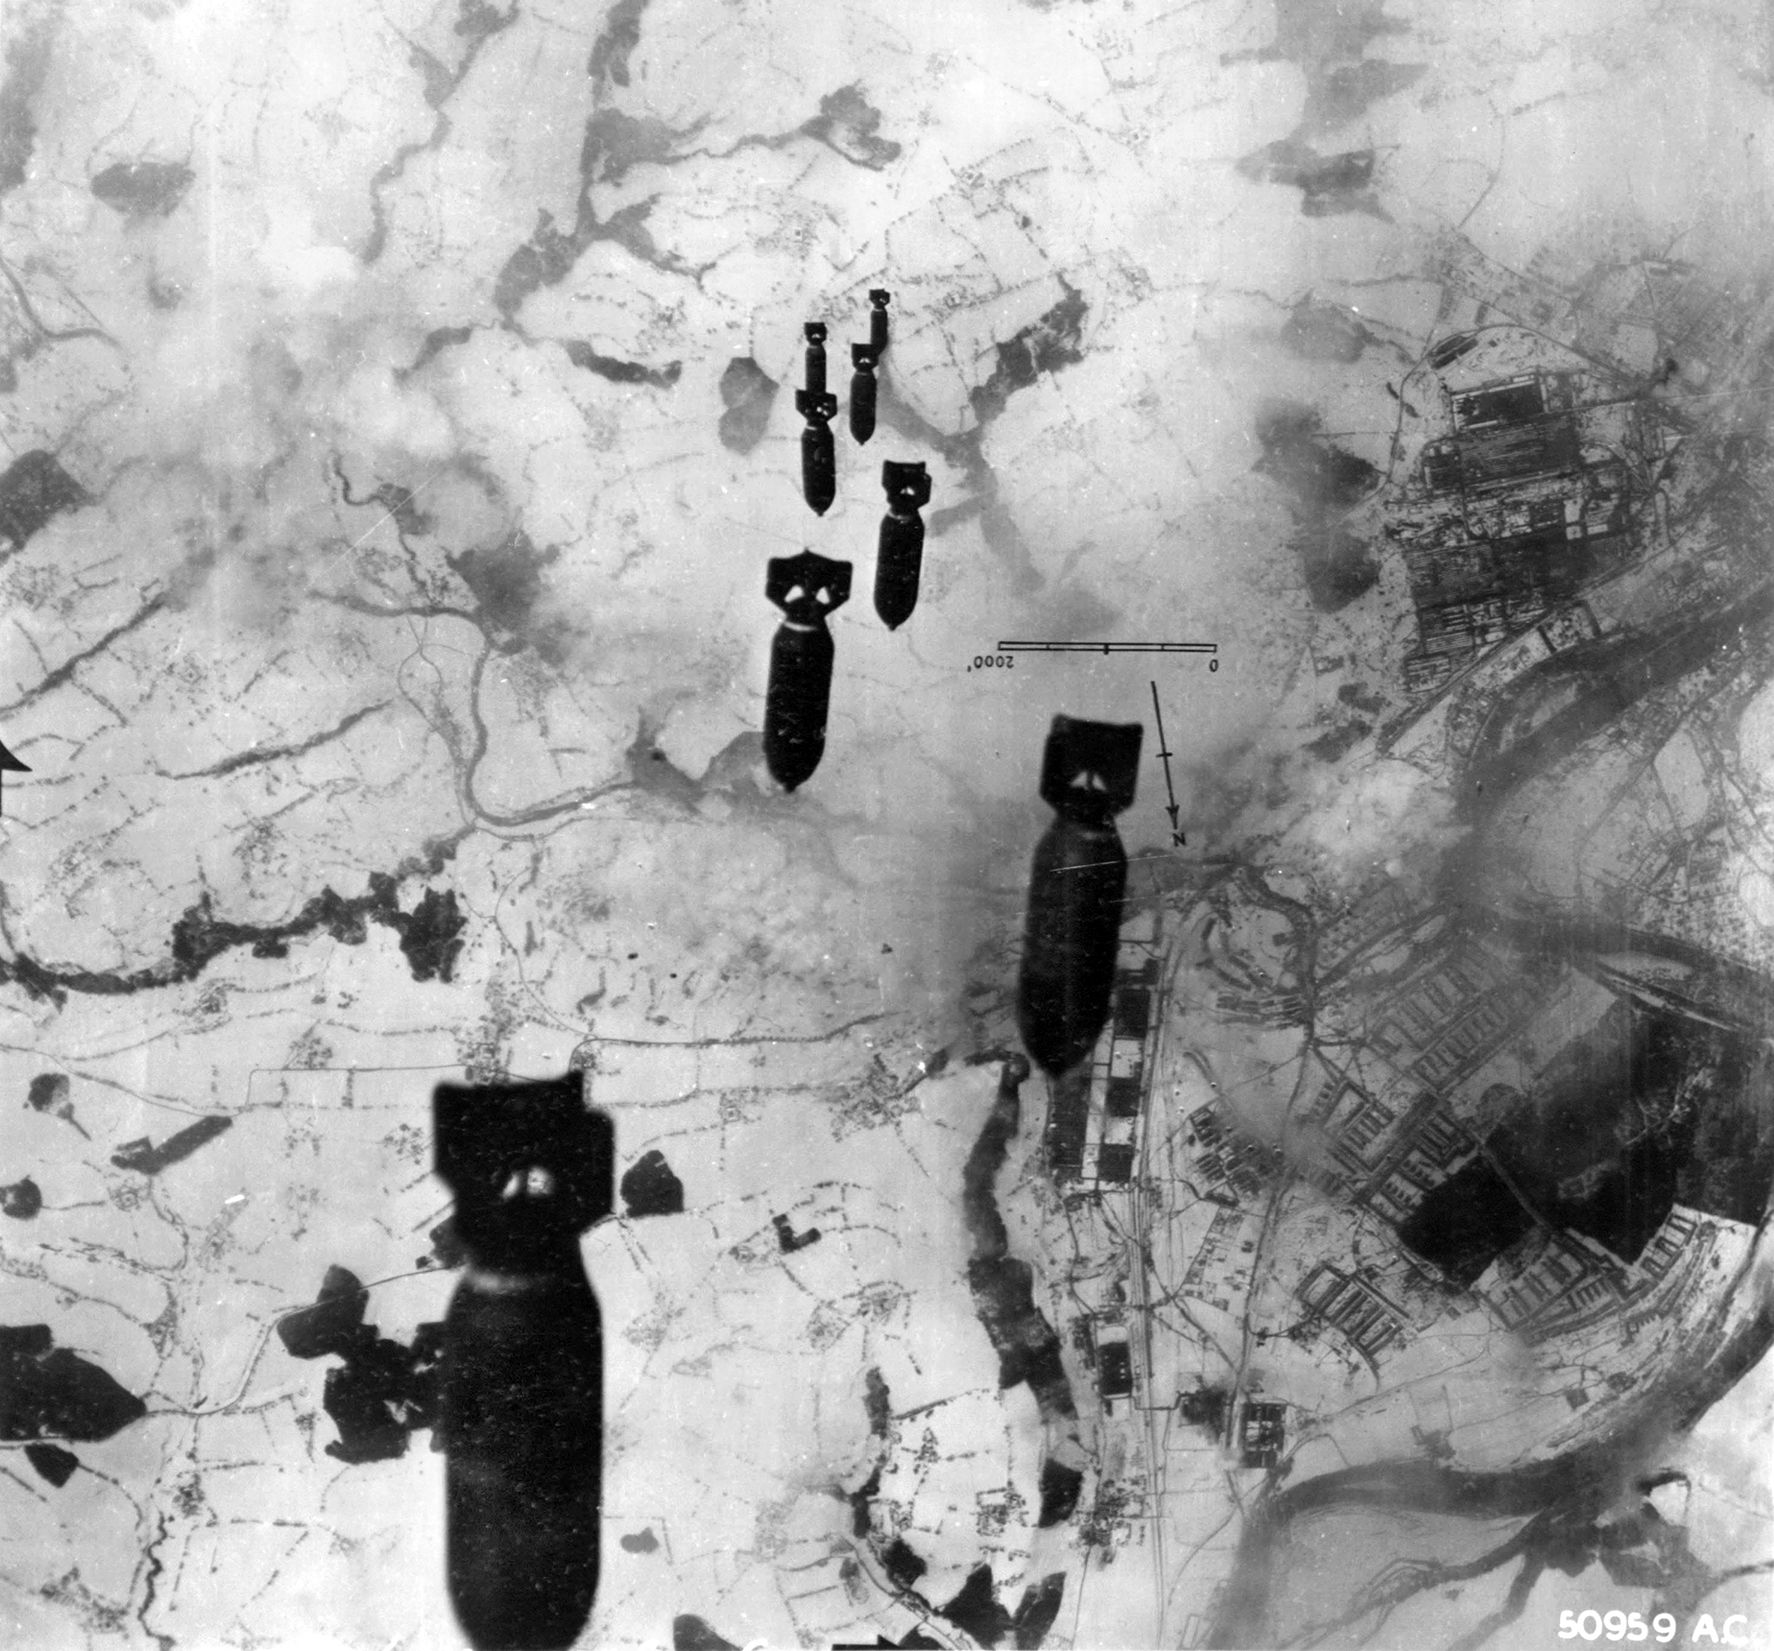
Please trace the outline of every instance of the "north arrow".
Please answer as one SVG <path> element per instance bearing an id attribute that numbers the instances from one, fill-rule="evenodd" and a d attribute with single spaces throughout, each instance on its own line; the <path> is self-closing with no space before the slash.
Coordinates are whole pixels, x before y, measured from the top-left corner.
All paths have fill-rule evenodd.
<path id="1" fill-rule="evenodd" d="M 1155 681 L 1152 681 L 1151 688 L 1160 746 L 1157 756 L 1163 761 L 1168 801 L 1166 812 L 1169 817 L 1173 846 L 1186 846 L 1185 836 L 1179 827 L 1179 806 L 1176 802 L 1169 760 L 1172 754 L 1166 747 L 1161 711 Z"/>

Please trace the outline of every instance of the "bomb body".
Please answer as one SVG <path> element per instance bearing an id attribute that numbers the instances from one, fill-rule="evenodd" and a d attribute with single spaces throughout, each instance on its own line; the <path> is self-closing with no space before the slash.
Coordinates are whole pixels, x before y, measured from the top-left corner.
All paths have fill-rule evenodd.
<path id="1" fill-rule="evenodd" d="M 882 482 L 889 508 L 880 525 L 874 588 L 874 607 L 889 630 L 898 628 L 915 610 L 921 585 L 921 570 L 925 531 L 919 511 L 931 496 L 931 483 L 924 463 L 883 462 Z"/>
<path id="2" fill-rule="evenodd" d="M 859 444 L 867 444 L 876 429 L 877 403 L 876 357 L 871 344 L 851 346 L 853 366 L 849 403 L 849 420 L 851 435 Z"/>
<path id="3" fill-rule="evenodd" d="M 805 420 L 801 438 L 803 494 L 814 513 L 823 515 L 835 498 L 835 444 L 828 424 L 837 411 L 837 399 L 827 392 L 825 341 L 828 332 L 824 324 L 815 322 L 804 325 L 805 353 L 805 386 L 795 394 L 796 407 Z"/>
<path id="4" fill-rule="evenodd" d="M 1031 1056 L 1050 1075 L 1062 1074 L 1088 1055 L 1107 1020 L 1117 961 L 1127 862 L 1113 819 L 1133 801 L 1142 727 L 1089 722 L 1056 715 L 1045 747 L 1040 793 L 1057 814 L 1037 844 L 1031 867 L 1023 957 L 1019 974 L 1017 1006 L 1019 1029 Z"/>
<path id="5" fill-rule="evenodd" d="M 601 1450 L 585 1448 L 602 1426 L 602 1324 L 598 1304 L 578 1262 L 577 1246 L 559 1268 L 519 1274 L 469 1267 L 446 1315 L 440 1397 L 448 1454 L 446 1501 L 450 1589 L 462 1627 L 477 1651 L 541 1651 L 572 1646 L 588 1620 L 598 1583 Z"/>
<path id="6" fill-rule="evenodd" d="M 613 1198 L 613 1147 L 609 1121 L 584 1107 L 581 1078 L 571 1076 L 556 1083 L 438 1086 L 434 1094 L 438 1171 L 456 1195 L 455 1228 L 469 1259 L 446 1314 L 439 1380 L 439 1430 L 446 1454 L 446 1543 L 449 1593 L 459 1621 L 476 1651 L 553 1651 L 573 1645 L 588 1622 L 600 1574 L 603 1352 L 600 1312 L 580 1256 L 578 1234 L 610 1209 Z"/>
<path id="7" fill-rule="evenodd" d="M 812 776 L 823 756 L 835 649 L 825 618 L 848 599 L 852 565 L 804 551 L 796 557 L 772 559 L 768 565 L 765 597 L 783 610 L 784 617 L 773 639 L 765 704 L 764 755 L 772 776 L 790 792 Z"/>
<path id="8" fill-rule="evenodd" d="M 829 632 L 823 625 L 803 626 L 784 621 L 773 637 L 765 716 L 764 743 L 766 763 L 778 783 L 791 792 L 814 773 L 823 757 L 835 647 Z"/>
<path id="9" fill-rule="evenodd" d="M 826 354 L 824 346 L 827 336 L 825 323 L 811 322 L 804 325 L 804 387 L 809 395 L 823 395 L 826 391 Z"/>
<path id="10" fill-rule="evenodd" d="M 835 443 L 828 423 L 837 411 L 836 398 L 823 392 L 796 391 L 796 407 L 805 420 L 801 436 L 802 482 L 804 499 L 817 515 L 823 515 L 835 499 Z"/>
<path id="11" fill-rule="evenodd" d="M 1031 870 L 1023 963 L 1018 996 L 1018 1027 L 1032 1059 L 1048 1073 L 1064 1072 L 1089 1053 L 1107 1019 L 1118 951 L 1127 866 L 1124 848 L 1114 827 L 1089 827 L 1060 818 L 1053 821 L 1037 844 Z"/>

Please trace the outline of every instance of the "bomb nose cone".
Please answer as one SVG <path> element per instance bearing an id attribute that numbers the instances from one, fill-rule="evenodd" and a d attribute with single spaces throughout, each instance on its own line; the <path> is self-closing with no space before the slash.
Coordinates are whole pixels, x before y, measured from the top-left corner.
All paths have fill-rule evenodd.
<path id="1" fill-rule="evenodd" d="M 919 548 L 915 545 L 908 548 L 888 541 L 884 536 L 881 550 L 878 555 L 873 599 L 876 613 L 888 631 L 896 631 L 915 612 L 921 577 Z"/>

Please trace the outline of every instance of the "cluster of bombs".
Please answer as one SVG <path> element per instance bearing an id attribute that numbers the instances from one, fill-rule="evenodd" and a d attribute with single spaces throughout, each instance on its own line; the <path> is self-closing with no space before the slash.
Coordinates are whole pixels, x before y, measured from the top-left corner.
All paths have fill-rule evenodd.
<path id="1" fill-rule="evenodd" d="M 799 555 L 769 560 L 764 594 L 785 616 L 773 639 L 764 720 L 764 756 L 771 775 L 791 793 L 814 773 L 823 755 L 835 648 L 826 621 L 849 598 L 852 564 L 804 550 Z M 920 512 L 932 493 L 925 463 L 888 461 L 881 468 L 887 508 L 879 530 L 874 589 L 875 610 L 889 630 L 897 629 L 916 609 L 921 575 L 924 527 Z M 836 453 L 831 424 L 839 406 L 827 387 L 826 325 L 813 321 L 805 325 L 805 382 L 794 399 L 805 424 L 801 437 L 803 495 L 813 512 L 822 516 L 836 497 Z M 888 347 L 888 291 L 872 289 L 869 341 L 851 345 L 853 368 L 849 406 L 849 433 L 858 444 L 867 444 L 876 429 L 877 367 Z"/>
<path id="2" fill-rule="evenodd" d="M 440 1365 L 438 1431 L 446 1452 L 447 1577 L 457 1618 L 476 1651 L 565 1650 L 584 1632 L 598 1588 L 603 1459 L 603 1335 L 601 1314 L 581 1257 L 578 1235 L 614 1209 L 614 1136 L 609 1116 L 585 1105 L 581 1073 L 555 1081 L 438 1086 L 434 1093 L 436 1168 L 454 1194 L 456 1232 L 470 1259 L 447 1310 Z M 1143 728 L 1057 716 L 1047 735 L 1039 791 L 1056 815 L 1034 851 L 1017 996 L 1018 1029 L 1034 1062 L 1056 1080 L 1082 1067 L 1109 1018 L 1128 863 L 1114 820 L 1133 803 Z M 765 594 L 785 615 L 773 643 L 765 722 L 765 756 L 772 775 L 790 792 L 812 775 L 822 756 L 834 650 L 825 618 L 849 596 L 851 565 L 807 552 L 770 561 Z M 883 465 L 888 512 L 880 527 L 874 606 L 890 630 L 907 620 L 917 601 L 929 478 L 922 462 Z M 808 504 L 821 515 L 835 498 L 834 399 L 825 387 L 824 325 L 806 325 L 806 387 L 801 390 L 803 485 Z M 876 368 L 887 347 L 887 292 L 872 291 L 871 340 L 853 348 L 850 433 L 865 444 L 875 429 Z"/>
<path id="3" fill-rule="evenodd" d="M 1044 751 L 1040 795 L 1057 813 L 1037 847 L 1031 874 L 1018 999 L 1019 1030 L 1037 1065 L 1055 1077 L 1088 1055 L 1106 1022 L 1115 972 L 1127 863 L 1114 819 L 1133 803 L 1143 728 L 1138 724 L 1109 724 L 1055 716 Z M 813 775 L 823 755 L 835 647 L 825 620 L 850 597 L 851 565 L 807 551 L 769 561 L 765 596 L 785 614 L 773 640 L 765 711 L 764 754 L 770 773 L 789 792 Z M 881 474 L 888 507 L 880 527 L 873 594 L 876 612 L 891 631 L 911 616 L 919 594 L 924 533 L 920 512 L 932 488 L 925 464 L 887 461 Z M 836 454 L 831 425 L 839 405 L 827 387 L 826 325 L 805 324 L 805 380 L 795 404 L 806 424 L 801 437 L 803 494 L 816 514 L 823 515 L 836 497 Z M 870 338 L 851 346 L 850 434 L 859 445 L 868 443 L 876 427 L 878 367 L 889 346 L 887 290 L 870 290 Z"/>

